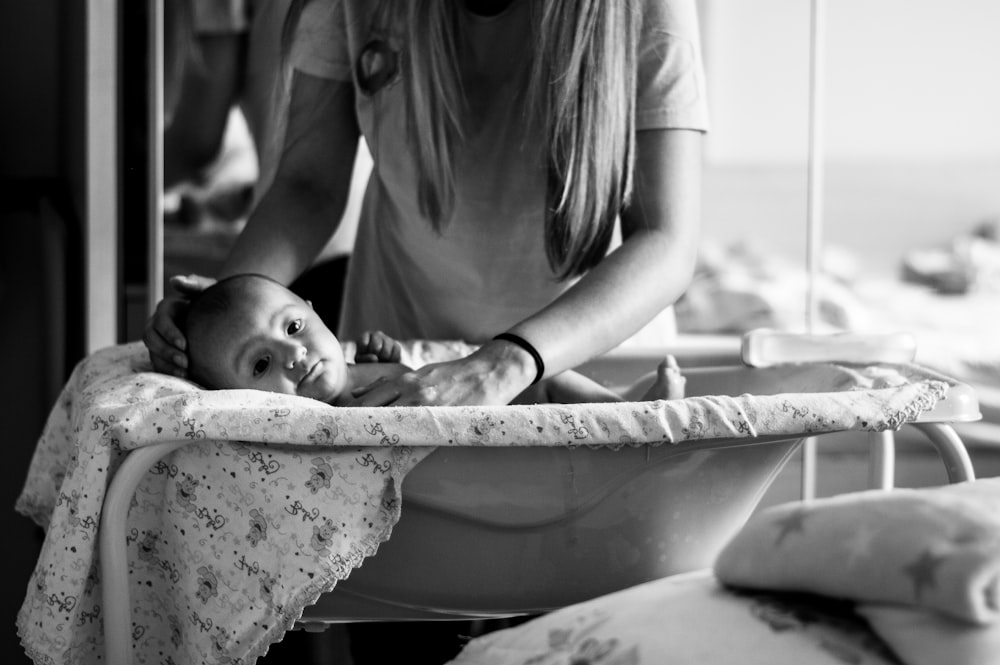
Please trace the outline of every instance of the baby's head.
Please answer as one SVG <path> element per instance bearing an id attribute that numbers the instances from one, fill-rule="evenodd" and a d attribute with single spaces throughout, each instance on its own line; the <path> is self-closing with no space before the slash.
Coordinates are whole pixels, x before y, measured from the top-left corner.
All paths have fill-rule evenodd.
<path id="1" fill-rule="evenodd" d="M 221 280 L 192 299 L 185 321 L 190 376 L 205 387 L 218 389 L 247 388 L 304 396 L 331 403 L 343 392 L 347 384 L 346 363 L 340 343 L 307 302 L 280 284 L 265 276 L 246 274 Z"/>

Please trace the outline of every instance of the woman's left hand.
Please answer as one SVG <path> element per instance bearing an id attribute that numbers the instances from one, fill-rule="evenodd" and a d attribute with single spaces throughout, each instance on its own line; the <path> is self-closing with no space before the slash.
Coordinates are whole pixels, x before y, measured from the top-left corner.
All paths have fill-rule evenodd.
<path id="1" fill-rule="evenodd" d="M 530 384 L 536 372 L 533 358 L 514 344 L 493 341 L 486 344 L 469 356 L 457 360 L 431 364 L 392 379 L 384 379 L 354 391 L 358 406 L 433 406 L 456 405 L 506 405 Z"/>

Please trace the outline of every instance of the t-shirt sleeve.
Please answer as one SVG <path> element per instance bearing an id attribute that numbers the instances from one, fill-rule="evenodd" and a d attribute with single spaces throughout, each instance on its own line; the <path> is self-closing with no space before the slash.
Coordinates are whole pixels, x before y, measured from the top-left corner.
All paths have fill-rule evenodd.
<path id="1" fill-rule="evenodd" d="M 195 33 L 201 35 L 222 35 L 239 34 L 245 32 L 249 26 L 247 0 L 189 0 L 191 15 L 192 26 Z"/>
<path id="2" fill-rule="evenodd" d="M 697 14 L 694 0 L 644 0 L 640 41 L 637 54 L 638 64 L 637 87 L 636 129 L 689 129 L 705 131 L 710 127 L 706 100 L 704 71 L 700 47 Z"/>
<path id="3" fill-rule="evenodd" d="M 346 3 L 339 0 L 315 0 L 305 5 L 296 27 L 290 52 L 290 63 L 293 68 L 307 74 L 321 78 L 345 81 L 352 81 L 352 71 L 347 30 Z"/>

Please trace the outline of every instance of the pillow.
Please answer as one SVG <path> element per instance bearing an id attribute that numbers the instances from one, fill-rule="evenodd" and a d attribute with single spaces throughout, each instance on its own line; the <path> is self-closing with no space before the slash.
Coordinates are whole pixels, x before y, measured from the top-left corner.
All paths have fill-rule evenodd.
<path id="1" fill-rule="evenodd" d="M 803 503 L 797 502 L 771 507 L 756 514 L 722 551 L 715 562 L 715 573 L 723 583 L 745 588 L 809 592 L 862 602 L 895 604 L 937 611 L 968 622 L 986 625 L 1000 620 L 1000 478 L 990 478 L 933 488 L 866 491 Z"/>

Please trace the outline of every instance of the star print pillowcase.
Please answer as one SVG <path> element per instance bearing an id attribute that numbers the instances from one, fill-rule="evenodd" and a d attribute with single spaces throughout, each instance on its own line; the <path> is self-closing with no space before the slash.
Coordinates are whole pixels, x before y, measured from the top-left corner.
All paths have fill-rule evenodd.
<path id="1" fill-rule="evenodd" d="M 970 624 L 986 625 L 1000 622 L 1000 477 L 933 488 L 867 491 L 808 502 L 784 504 L 761 511 L 728 543 L 715 562 L 715 573 L 723 584 L 756 589 L 808 592 L 857 601 L 931 610 Z"/>

